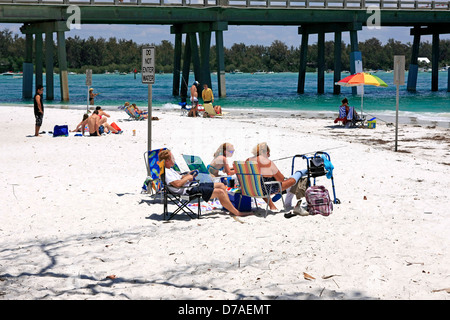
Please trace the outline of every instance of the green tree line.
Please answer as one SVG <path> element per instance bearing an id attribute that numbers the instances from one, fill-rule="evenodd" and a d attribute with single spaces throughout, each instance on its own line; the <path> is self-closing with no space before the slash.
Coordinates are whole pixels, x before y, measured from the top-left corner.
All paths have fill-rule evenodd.
<path id="1" fill-rule="evenodd" d="M 84 73 L 86 69 L 92 69 L 94 73 L 112 72 L 116 69 L 120 72 L 128 72 L 140 68 L 142 47 L 150 44 L 139 44 L 131 40 L 119 39 L 112 37 L 107 40 L 103 38 L 96 39 L 92 37 L 85 39 L 75 36 L 66 39 L 67 59 L 69 71 Z M 254 45 L 246 45 L 242 43 L 233 44 L 230 48 L 224 48 L 225 62 L 225 72 L 231 72 L 237 70 L 244 72 L 269 71 L 278 72 L 299 72 L 300 48 L 293 46 L 289 47 L 281 41 L 275 40 L 270 46 Z M 382 70 L 392 69 L 394 55 L 405 55 L 407 69 L 411 54 L 411 43 L 403 43 L 390 38 L 385 45 L 374 37 L 363 42 L 359 42 L 359 48 L 362 53 L 364 69 Z M 21 71 L 25 53 L 25 38 L 5 29 L 0 31 L 0 72 L 11 71 Z M 156 61 L 155 65 L 157 72 L 166 73 L 173 73 L 173 62 L 174 44 L 164 39 L 160 44 L 151 44 L 155 46 Z M 439 67 L 450 65 L 450 40 L 440 40 L 439 55 Z M 325 41 L 325 69 L 334 69 L 334 41 Z M 308 71 L 313 71 L 317 66 L 318 48 L 317 44 L 309 44 L 308 49 L 308 56 L 307 63 Z M 341 43 L 341 58 L 342 70 L 350 70 L 350 44 Z M 429 41 L 420 43 L 419 56 L 431 58 L 432 46 Z M 212 71 L 217 70 L 216 48 L 212 45 L 210 55 L 210 66 Z M 58 65 L 58 60 L 54 49 L 54 57 L 56 72 Z"/>

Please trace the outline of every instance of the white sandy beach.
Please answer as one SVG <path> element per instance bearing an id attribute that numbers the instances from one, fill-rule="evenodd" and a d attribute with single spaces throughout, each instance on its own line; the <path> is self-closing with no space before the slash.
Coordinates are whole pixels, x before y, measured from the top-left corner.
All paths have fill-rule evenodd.
<path id="1" fill-rule="evenodd" d="M 290 176 L 293 155 L 322 150 L 327 151 L 335 168 L 333 172 L 337 196 L 341 201 L 330 216 L 296 216 L 286 220 L 283 213 L 271 213 L 265 218 L 258 216 L 240 217 L 240 223 L 221 210 L 207 213 L 199 220 L 180 215 L 169 222 L 162 221 L 163 205 L 140 191 L 146 176 L 143 154 L 147 147 L 147 121 L 128 121 L 124 112 L 106 110 L 123 130 L 123 134 L 98 137 L 28 137 L 34 133 L 34 115 L 31 107 L 0 107 L 0 154 L 0 300 L 31 299 L 271 299 L 423 299 L 450 300 L 450 218 L 448 210 L 450 203 L 450 129 L 417 124 L 401 124 L 399 131 L 399 152 L 394 152 L 394 127 L 379 122 L 376 129 L 345 129 L 336 127 L 331 119 L 296 117 L 268 117 L 232 112 L 225 119 L 183 118 L 179 112 L 153 111 L 160 121 L 153 121 L 153 148 L 167 147 L 172 150 L 179 166 L 187 168 L 180 154 L 196 154 L 208 163 L 221 142 L 231 142 L 237 148 L 232 160 L 245 160 L 258 142 L 269 142 L 272 159 L 289 158 L 275 162 L 286 176 Z M 51 131 L 55 125 L 68 124 L 72 130 L 81 119 L 83 111 L 46 108 L 42 131 Z M 322 177 L 317 180 L 332 192 L 330 180 Z M 296 159 L 295 169 L 306 167 L 305 160 Z"/>

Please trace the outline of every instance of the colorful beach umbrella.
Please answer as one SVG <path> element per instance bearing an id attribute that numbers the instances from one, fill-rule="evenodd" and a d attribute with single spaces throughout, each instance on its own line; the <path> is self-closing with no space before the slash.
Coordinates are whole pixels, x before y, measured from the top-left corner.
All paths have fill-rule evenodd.
<path id="1" fill-rule="evenodd" d="M 335 84 L 347 87 L 360 86 L 362 90 L 361 95 L 361 116 L 363 111 L 363 101 L 364 89 L 364 85 L 370 85 L 383 87 L 387 87 L 387 84 L 380 78 L 369 73 L 363 72 L 353 74 L 342 79 Z"/>
<path id="2" fill-rule="evenodd" d="M 382 80 L 380 78 L 369 73 L 364 72 L 360 72 L 346 77 L 341 80 L 335 84 L 337 84 L 343 86 L 350 86 L 369 85 L 385 87 L 387 87 L 387 84 Z"/>

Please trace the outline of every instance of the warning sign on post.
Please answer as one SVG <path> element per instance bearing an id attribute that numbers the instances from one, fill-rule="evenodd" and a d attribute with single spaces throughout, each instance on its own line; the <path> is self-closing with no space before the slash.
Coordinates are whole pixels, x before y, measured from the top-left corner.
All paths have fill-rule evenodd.
<path id="1" fill-rule="evenodd" d="M 142 83 L 147 84 L 154 84 L 155 80 L 155 48 L 154 46 L 150 46 L 148 47 L 144 47 L 142 50 L 142 68 L 141 72 L 142 76 Z"/>

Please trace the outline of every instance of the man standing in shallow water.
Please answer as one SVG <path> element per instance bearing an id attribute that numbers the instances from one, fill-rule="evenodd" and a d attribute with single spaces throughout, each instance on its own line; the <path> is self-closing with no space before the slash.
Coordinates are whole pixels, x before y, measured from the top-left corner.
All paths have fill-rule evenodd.
<path id="1" fill-rule="evenodd" d="M 34 105 L 34 113 L 36 121 L 35 124 L 35 136 L 40 136 L 39 133 L 40 128 L 42 125 L 44 113 L 43 96 L 44 87 L 42 85 L 38 85 L 37 88 L 36 93 L 33 99 Z"/>
<path id="2" fill-rule="evenodd" d="M 191 103 L 192 107 L 188 114 L 188 116 L 193 117 L 197 117 L 198 113 L 198 91 L 197 87 L 199 84 L 199 82 L 198 81 L 194 81 L 193 85 L 192 85 L 190 90 L 191 96 Z"/>

